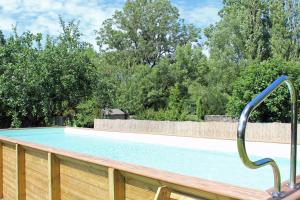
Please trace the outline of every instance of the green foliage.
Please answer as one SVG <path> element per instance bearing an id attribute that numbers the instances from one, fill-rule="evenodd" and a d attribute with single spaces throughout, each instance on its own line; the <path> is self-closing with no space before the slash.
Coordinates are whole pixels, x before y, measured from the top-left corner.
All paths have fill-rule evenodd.
<path id="1" fill-rule="evenodd" d="M 220 12 L 221 20 L 215 26 L 211 26 L 204 31 L 208 39 L 207 43 L 211 49 L 211 55 L 213 59 L 226 59 L 243 67 L 243 63 L 253 60 L 263 61 L 274 56 L 278 58 L 283 58 L 287 60 L 292 59 L 299 59 L 300 54 L 299 49 L 300 48 L 299 43 L 300 17 L 299 12 L 300 8 L 300 4 L 299 0 L 283 1 L 276 0 L 266 1 L 261 0 L 253 1 L 243 0 L 239 1 L 227 0 L 224 3 L 224 7 Z"/>
<path id="2" fill-rule="evenodd" d="M 5 39 L 2 31 L 0 29 L 0 46 L 4 45 L 5 43 Z"/>
<path id="3" fill-rule="evenodd" d="M 170 94 L 168 102 L 168 108 L 171 114 L 172 114 L 171 119 L 178 119 L 176 120 L 184 119 L 187 113 L 185 111 L 185 100 L 187 96 L 187 88 L 183 85 L 177 84 L 171 88 L 170 89 Z"/>
<path id="4" fill-rule="evenodd" d="M 198 100 L 196 105 L 196 107 L 197 105 L 196 110 L 197 108 L 196 113 L 199 120 L 203 120 L 204 118 L 205 113 L 204 112 L 202 98 L 200 97 L 198 97 Z"/>
<path id="5" fill-rule="evenodd" d="M 1 69 L 0 82 L 1 87 L 0 92 L 1 99 L 6 117 L 11 118 L 13 127 L 20 127 L 23 118 L 24 123 L 30 121 L 35 124 L 44 114 L 38 110 L 42 110 L 42 105 L 40 101 L 43 99 L 42 92 L 42 82 L 45 81 L 42 77 L 44 70 L 39 63 L 38 57 L 39 53 L 39 49 L 33 47 L 33 43 L 40 43 L 41 37 L 39 34 L 35 35 L 25 31 L 21 36 L 15 35 L 8 38 L 5 44 L 0 47 L 2 65 Z"/>
<path id="6" fill-rule="evenodd" d="M 270 24 L 268 16 L 266 16 L 268 8 L 268 2 L 259 0 L 255 1 L 241 0 L 242 1 L 225 0 L 223 9 L 220 12 L 221 20 L 209 34 L 209 42 L 211 49 L 212 56 L 224 56 L 236 63 L 240 63 L 244 60 L 254 59 L 263 60 L 270 57 L 269 42 L 270 35 L 268 31 Z"/>
<path id="7" fill-rule="evenodd" d="M 220 21 L 203 30 L 207 40 L 203 44 L 200 37 L 200 30 L 193 25 L 185 23 L 180 17 L 178 10 L 169 0 L 134 0 L 126 2 L 121 11 L 116 11 L 112 17 L 104 21 L 97 34 L 97 41 L 101 52 L 96 52 L 91 45 L 81 40 L 82 34 L 79 29 L 79 20 L 64 21 L 60 16 L 61 33 L 58 37 L 44 36 L 40 33 L 34 34 L 29 31 L 19 34 L 15 26 L 10 36 L 6 37 L 0 32 L 0 127 L 45 126 L 51 125 L 54 118 L 63 118 L 68 120 L 67 124 L 91 127 L 95 117 L 99 117 L 99 110 L 106 108 L 121 108 L 139 119 L 168 120 L 202 120 L 205 114 L 229 114 L 238 117 L 245 104 L 281 74 L 287 74 L 293 78 L 299 91 L 300 83 L 299 73 L 300 45 L 300 5 L 299 0 L 280 1 L 276 0 L 267 1 L 261 0 L 252 1 L 244 0 L 224 0 L 224 6 L 220 12 Z M 252 121 L 289 121 L 289 107 L 287 89 L 280 89 L 252 114 Z M 203 56 L 203 46 L 209 50 L 209 57 Z"/>
<path id="8" fill-rule="evenodd" d="M 270 19 L 272 24 L 272 28 L 270 31 L 272 35 L 271 41 L 272 54 L 276 57 L 282 58 L 288 60 L 293 60 L 298 59 L 299 61 L 300 55 L 300 34 L 299 36 L 300 30 L 300 4 L 299 0 L 291 0 L 287 1 L 271 1 L 270 8 L 273 12 L 271 12 Z"/>
<path id="9" fill-rule="evenodd" d="M 149 67 L 144 65 L 134 66 L 131 70 L 127 70 L 133 73 L 126 73 L 124 80 L 120 81 L 119 87 L 116 89 L 115 104 L 116 105 L 133 114 L 137 113 L 144 109 L 144 107 L 146 104 L 146 99 L 148 98 L 152 98 L 152 96 L 148 95 L 148 91 L 150 91 L 152 86 L 151 83 L 156 83 L 158 82 L 153 82 L 148 79 L 151 79 L 151 71 Z"/>
<path id="10" fill-rule="evenodd" d="M 246 88 L 241 84 L 237 86 L 235 80 L 249 79 L 244 71 L 248 72 L 248 68 L 260 70 L 260 61 L 265 66 L 265 61 L 271 59 L 274 61 L 280 59 L 299 61 L 299 50 L 300 46 L 299 39 L 299 30 L 300 26 L 299 9 L 299 0 L 285 1 L 280 1 L 276 0 L 268 1 L 259 0 L 255 1 L 240 0 L 242 1 L 226 0 L 223 8 L 220 12 L 221 20 L 217 23 L 206 28 L 204 32 L 208 39 L 206 44 L 210 49 L 210 57 L 208 61 L 209 71 L 207 78 L 209 80 L 207 88 L 203 90 L 203 104 L 210 102 L 205 109 L 206 113 L 223 114 L 226 106 L 228 112 L 237 117 L 242 108 L 250 98 L 239 98 L 234 100 L 239 95 L 235 93 L 238 89 L 241 95 L 249 95 L 244 92 L 254 90 L 257 94 L 265 85 L 259 85 L 257 89 L 252 87 Z M 273 119 L 278 120 L 286 121 L 286 116 L 280 113 L 278 117 L 264 116 L 255 117 L 255 112 L 252 120 L 265 120 L 269 121 Z M 268 70 L 273 66 L 262 67 L 267 71 L 261 71 L 262 74 L 266 75 L 269 84 L 278 76 Z M 248 84 L 252 86 L 261 82 L 250 78 Z M 289 69 L 291 63 L 287 63 L 288 65 L 283 66 L 283 71 Z M 269 115 L 276 115 L 275 111 Z M 242 99 L 244 102 L 238 102 Z"/>
<path id="11" fill-rule="evenodd" d="M 146 110 L 142 111 L 144 112 L 139 112 L 135 117 L 136 119 L 145 120 L 167 120 L 169 119 L 168 112 L 165 110 L 161 110 L 163 109 L 156 111 L 152 109 L 148 109 Z"/>
<path id="12" fill-rule="evenodd" d="M 162 57 L 171 57 L 178 45 L 183 45 L 199 41 L 199 30 L 190 24 L 185 24 L 183 20 L 179 18 L 179 13 L 177 8 L 171 5 L 170 0 L 156 0 L 152 1 L 144 0 L 135 0 L 133 1 L 126 1 L 125 5 L 121 11 L 116 11 L 112 18 L 107 19 L 98 33 L 97 41 L 100 47 L 104 50 L 113 50 L 112 55 L 118 57 L 123 57 L 125 62 L 128 62 L 135 65 L 144 64 L 154 66 Z"/>
<path id="13" fill-rule="evenodd" d="M 5 40 L 5 44 L 0 47 L 1 72 L 0 77 L 0 94 L 3 112 L 6 120 L 11 121 L 11 127 L 30 126 L 41 126 L 50 125 L 53 117 L 58 116 L 72 117 L 70 114 L 74 115 L 74 111 L 76 106 L 91 93 L 91 85 L 92 75 L 90 71 L 93 67 L 87 55 L 88 47 L 81 43 L 79 39 L 73 42 L 74 47 L 69 46 L 64 32 L 59 36 L 59 40 L 48 37 L 44 48 L 41 44 L 42 35 L 28 32 L 18 35 L 15 28 L 14 34 Z M 78 30 L 78 23 L 76 26 L 72 21 L 68 25 L 64 25 L 65 29 L 71 32 Z"/>
<path id="14" fill-rule="evenodd" d="M 98 102 L 94 99 L 90 99 L 82 102 L 78 104 L 76 108 L 75 125 L 81 127 L 93 127 L 94 119 L 99 118 L 100 116 L 100 110 Z"/>
<path id="15" fill-rule="evenodd" d="M 227 113 L 238 118 L 242 110 L 247 103 L 258 94 L 272 82 L 281 75 L 289 75 L 296 83 L 296 87 L 299 88 L 300 64 L 297 62 L 288 62 L 281 60 L 277 59 L 273 59 L 249 66 L 242 72 L 240 78 L 237 79 L 234 84 L 232 97 L 231 96 L 227 105 Z M 277 89 L 277 91 L 272 94 L 251 114 L 250 120 L 255 121 L 265 121 L 263 122 L 280 121 L 286 122 L 290 121 L 290 100 L 289 93 L 285 85 Z"/>
<path id="16" fill-rule="evenodd" d="M 161 109 L 157 111 L 156 111 L 152 109 L 148 109 L 138 113 L 135 117 L 136 119 L 143 120 L 148 120 L 165 121 L 176 121 L 181 120 L 179 121 L 187 120 L 189 119 L 187 115 L 187 113 L 183 113 L 180 115 L 179 115 L 175 112 L 173 110 L 165 109 Z"/>
<path id="17" fill-rule="evenodd" d="M 205 56 L 204 56 L 202 52 L 202 48 L 198 46 L 193 48 L 191 44 L 186 44 L 188 45 L 181 46 L 177 46 L 175 54 L 175 59 L 174 67 L 175 75 L 177 82 L 186 82 L 187 84 L 191 81 L 195 81 L 199 82 L 203 85 L 207 84 L 205 77 L 209 70 L 207 65 L 207 61 Z"/>

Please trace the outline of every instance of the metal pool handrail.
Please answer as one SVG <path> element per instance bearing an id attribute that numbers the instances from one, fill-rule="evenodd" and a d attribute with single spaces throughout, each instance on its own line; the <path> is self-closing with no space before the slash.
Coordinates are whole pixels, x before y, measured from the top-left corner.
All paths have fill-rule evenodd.
<path id="1" fill-rule="evenodd" d="M 272 93 L 280 86 L 284 83 L 286 83 L 288 87 L 290 93 L 291 99 L 291 108 L 292 112 L 291 121 L 291 143 L 290 166 L 290 179 L 289 188 L 295 188 L 296 180 L 296 168 L 297 146 L 297 93 L 295 88 L 291 80 L 286 76 L 280 76 L 251 101 L 246 105 L 241 114 L 238 126 L 237 135 L 237 143 L 239 155 L 241 159 L 245 166 L 252 169 L 256 169 L 262 167 L 266 165 L 271 165 L 273 171 L 274 177 L 274 185 L 275 191 L 272 195 L 275 197 L 279 196 L 281 191 L 281 180 L 279 168 L 274 160 L 270 158 L 265 158 L 254 162 L 249 159 L 245 146 L 245 135 L 246 127 L 249 116 L 254 109 L 258 106 Z"/>

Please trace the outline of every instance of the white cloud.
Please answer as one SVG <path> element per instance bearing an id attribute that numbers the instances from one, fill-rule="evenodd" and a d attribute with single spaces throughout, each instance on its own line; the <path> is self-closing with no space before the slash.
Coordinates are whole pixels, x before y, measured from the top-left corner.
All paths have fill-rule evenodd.
<path id="1" fill-rule="evenodd" d="M 182 17 L 186 19 L 191 23 L 199 25 L 202 27 L 205 27 L 211 24 L 215 23 L 220 20 L 220 17 L 218 15 L 220 8 L 211 6 L 200 6 L 202 7 L 197 7 L 188 10 L 182 7 L 179 8 L 179 10 L 181 14 Z"/>
<path id="2" fill-rule="evenodd" d="M 25 0 L 21 6 L 22 9 L 26 12 L 30 12 L 37 13 L 53 11 L 59 11 L 63 8 L 63 4 L 62 3 L 58 1 L 44 0 L 40 1 L 32 0 Z"/>
<path id="3" fill-rule="evenodd" d="M 58 35 L 60 27 L 59 25 L 58 16 L 62 16 L 66 20 L 74 19 L 76 20 L 80 20 L 80 29 L 83 34 L 83 39 L 95 45 L 96 44 L 95 39 L 96 35 L 94 31 L 99 29 L 103 21 L 108 18 L 111 17 L 115 10 L 121 8 L 122 4 L 117 5 L 112 3 L 108 4 L 100 3 L 96 0 L 85 1 L 77 0 L 67 0 L 63 1 L 57 0 L 44 0 L 40 1 L 32 0 L 0 0 L 0 29 L 10 31 L 13 25 L 17 24 L 18 29 L 20 32 L 29 30 L 35 33 L 39 32 L 54 35 Z"/>
<path id="4" fill-rule="evenodd" d="M 38 32 L 45 33 L 52 35 L 58 35 L 59 33 L 59 25 L 58 20 L 52 20 L 47 16 L 38 16 L 31 25 L 27 26 L 26 29 L 29 30 L 34 33 L 40 33 Z"/>
<path id="5" fill-rule="evenodd" d="M 22 3 L 21 0 L 0 0 L 0 8 L 4 11 L 15 11 L 21 4 Z"/>
<path id="6" fill-rule="evenodd" d="M 82 0 L 17 0 L 0 0 L 0 29 L 10 32 L 13 25 L 17 24 L 18 30 L 21 32 L 28 30 L 35 33 L 39 32 L 43 33 L 47 33 L 51 35 L 58 35 L 60 29 L 58 19 L 58 15 L 62 16 L 66 20 L 74 19 L 76 20 L 80 20 L 80 29 L 83 34 L 83 40 L 91 43 L 95 45 L 96 43 L 95 39 L 96 35 L 94 31 L 99 29 L 103 21 L 108 18 L 111 17 L 115 10 L 123 7 L 125 0 L 115 0 L 111 1 L 97 0 L 90 0 L 88 1 Z M 181 17 L 186 19 L 188 22 L 196 24 L 202 27 L 204 27 L 219 20 L 218 13 L 219 8 L 213 5 L 207 6 L 197 6 L 191 9 L 185 7 L 186 3 L 180 3 L 177 7 L 179 8 Z"/>
<path id="7" fill-rule="evenodd" d="M 7 17 L 1 17 L 0 20 L 0 30 L 8 31 L 12 30 L 13 25 L 17 24 L 16 23 L 14 19 Z"/>

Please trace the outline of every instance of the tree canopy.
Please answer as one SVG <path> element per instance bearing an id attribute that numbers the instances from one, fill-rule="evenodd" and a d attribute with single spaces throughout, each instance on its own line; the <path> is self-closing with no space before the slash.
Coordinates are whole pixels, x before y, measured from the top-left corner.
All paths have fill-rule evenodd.
<path id="1" fill-rule="evenodd" d="M 180 17 L 178 9 L 168 0 L 127 0 L 122 9 L 117 11 L 100 26 L 95 37 L 100 51 L 94 49 L 91 44 L 82 41 L 82 33 L 79 27 L 80 22 L 76 20 L 65 21 L 62 17 L 58 17 L 62 34 L 55 36 L 45 35 L 41 33 L 35 34 L 29 31 L 18 33 L 16 26 L 7 36 L 0 30 L 0 127 L 45 126 L 53 125 L 57 117 L 64 117 L 65 124 L 92 127 L 94 118 L 100 117 L 100 109 L 109 108 L 119 108 L 129 113 L 133 118 L 159 120 L 202 120 L 206 114 L 227 114 L 237 118 L 247 103 L 277 77 L 283 74 L 289 75 L 295 81 L 297 89 L 300 90 L 300 64 L 300 0 L 257 0 L 253 1 L 243 0 L 223 0 L 223 8 L 219 11 L 220 21 L 201 30 L 195 25 L 187 23 Z M 251 121 L 288 121 L 290 113 L 287 90 L 280 89 L 273 95 L 251 116 Z M 208 57 L 203 54 L 203 46 L 209 50 Z"/>
<path id="2" fill-rule="evenodd" d="M 169 0 L 136 0 L 134 1 L 127 1 L 121 11 L 116 11 L 113 16 L 104 22 L 98 34 L 97 41 L 101 49 L 105 51 L 111 51 L 115 54 L 119 55 L 120 54 L 124 55 L 130 60 L 132 65 L 141 64 L 145 64 L 153 66 L 161 59 L 164 57 L 172 58 L 177 46 L 189 44 L 193 42 L 197 43 L 200 38 L 199 29 L 191 24 L 186 24 L 183 19 L 179 19 L 179 12 L 177 8 L 171 4 Z"/>

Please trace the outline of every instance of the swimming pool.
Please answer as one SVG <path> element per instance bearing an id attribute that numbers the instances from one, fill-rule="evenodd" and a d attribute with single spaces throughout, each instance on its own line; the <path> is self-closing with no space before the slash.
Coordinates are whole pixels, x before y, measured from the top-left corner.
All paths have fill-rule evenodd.
<path id="1" fill-rule="evenodd" d="M 255 170 L 247 169 L 241 162 L 236 152 L 226 152 L 207 150 L 203 149 L 189 148 L 187 143 L 187 148 L 175 146 L 141 142 L 122 138 L 112 138 L 107 136 L 114 133 L 102 132 L 92 133 L 84 131 L 73 131 L 70 128 L 67 132 L 64 128 L 44 128 L 40 129 L 0 130 L 0 136 L 3 136 L 29 142 L 48 146 L 61 149 L 85 154 L 134 164 L 153 168 L 190 176 L 251 188 L 265 190 L 273 186 L 273 174 L 270 167 L 266 167 Z M 289 159 L 281 157 L 274 157 L 279 166 L 281 172 L 282 180 L 289 179 Z M 251 155 L 250 157 L 255 161 L 263 156 Z M 298 167 L 300 163 L 298 160 Z"/>

